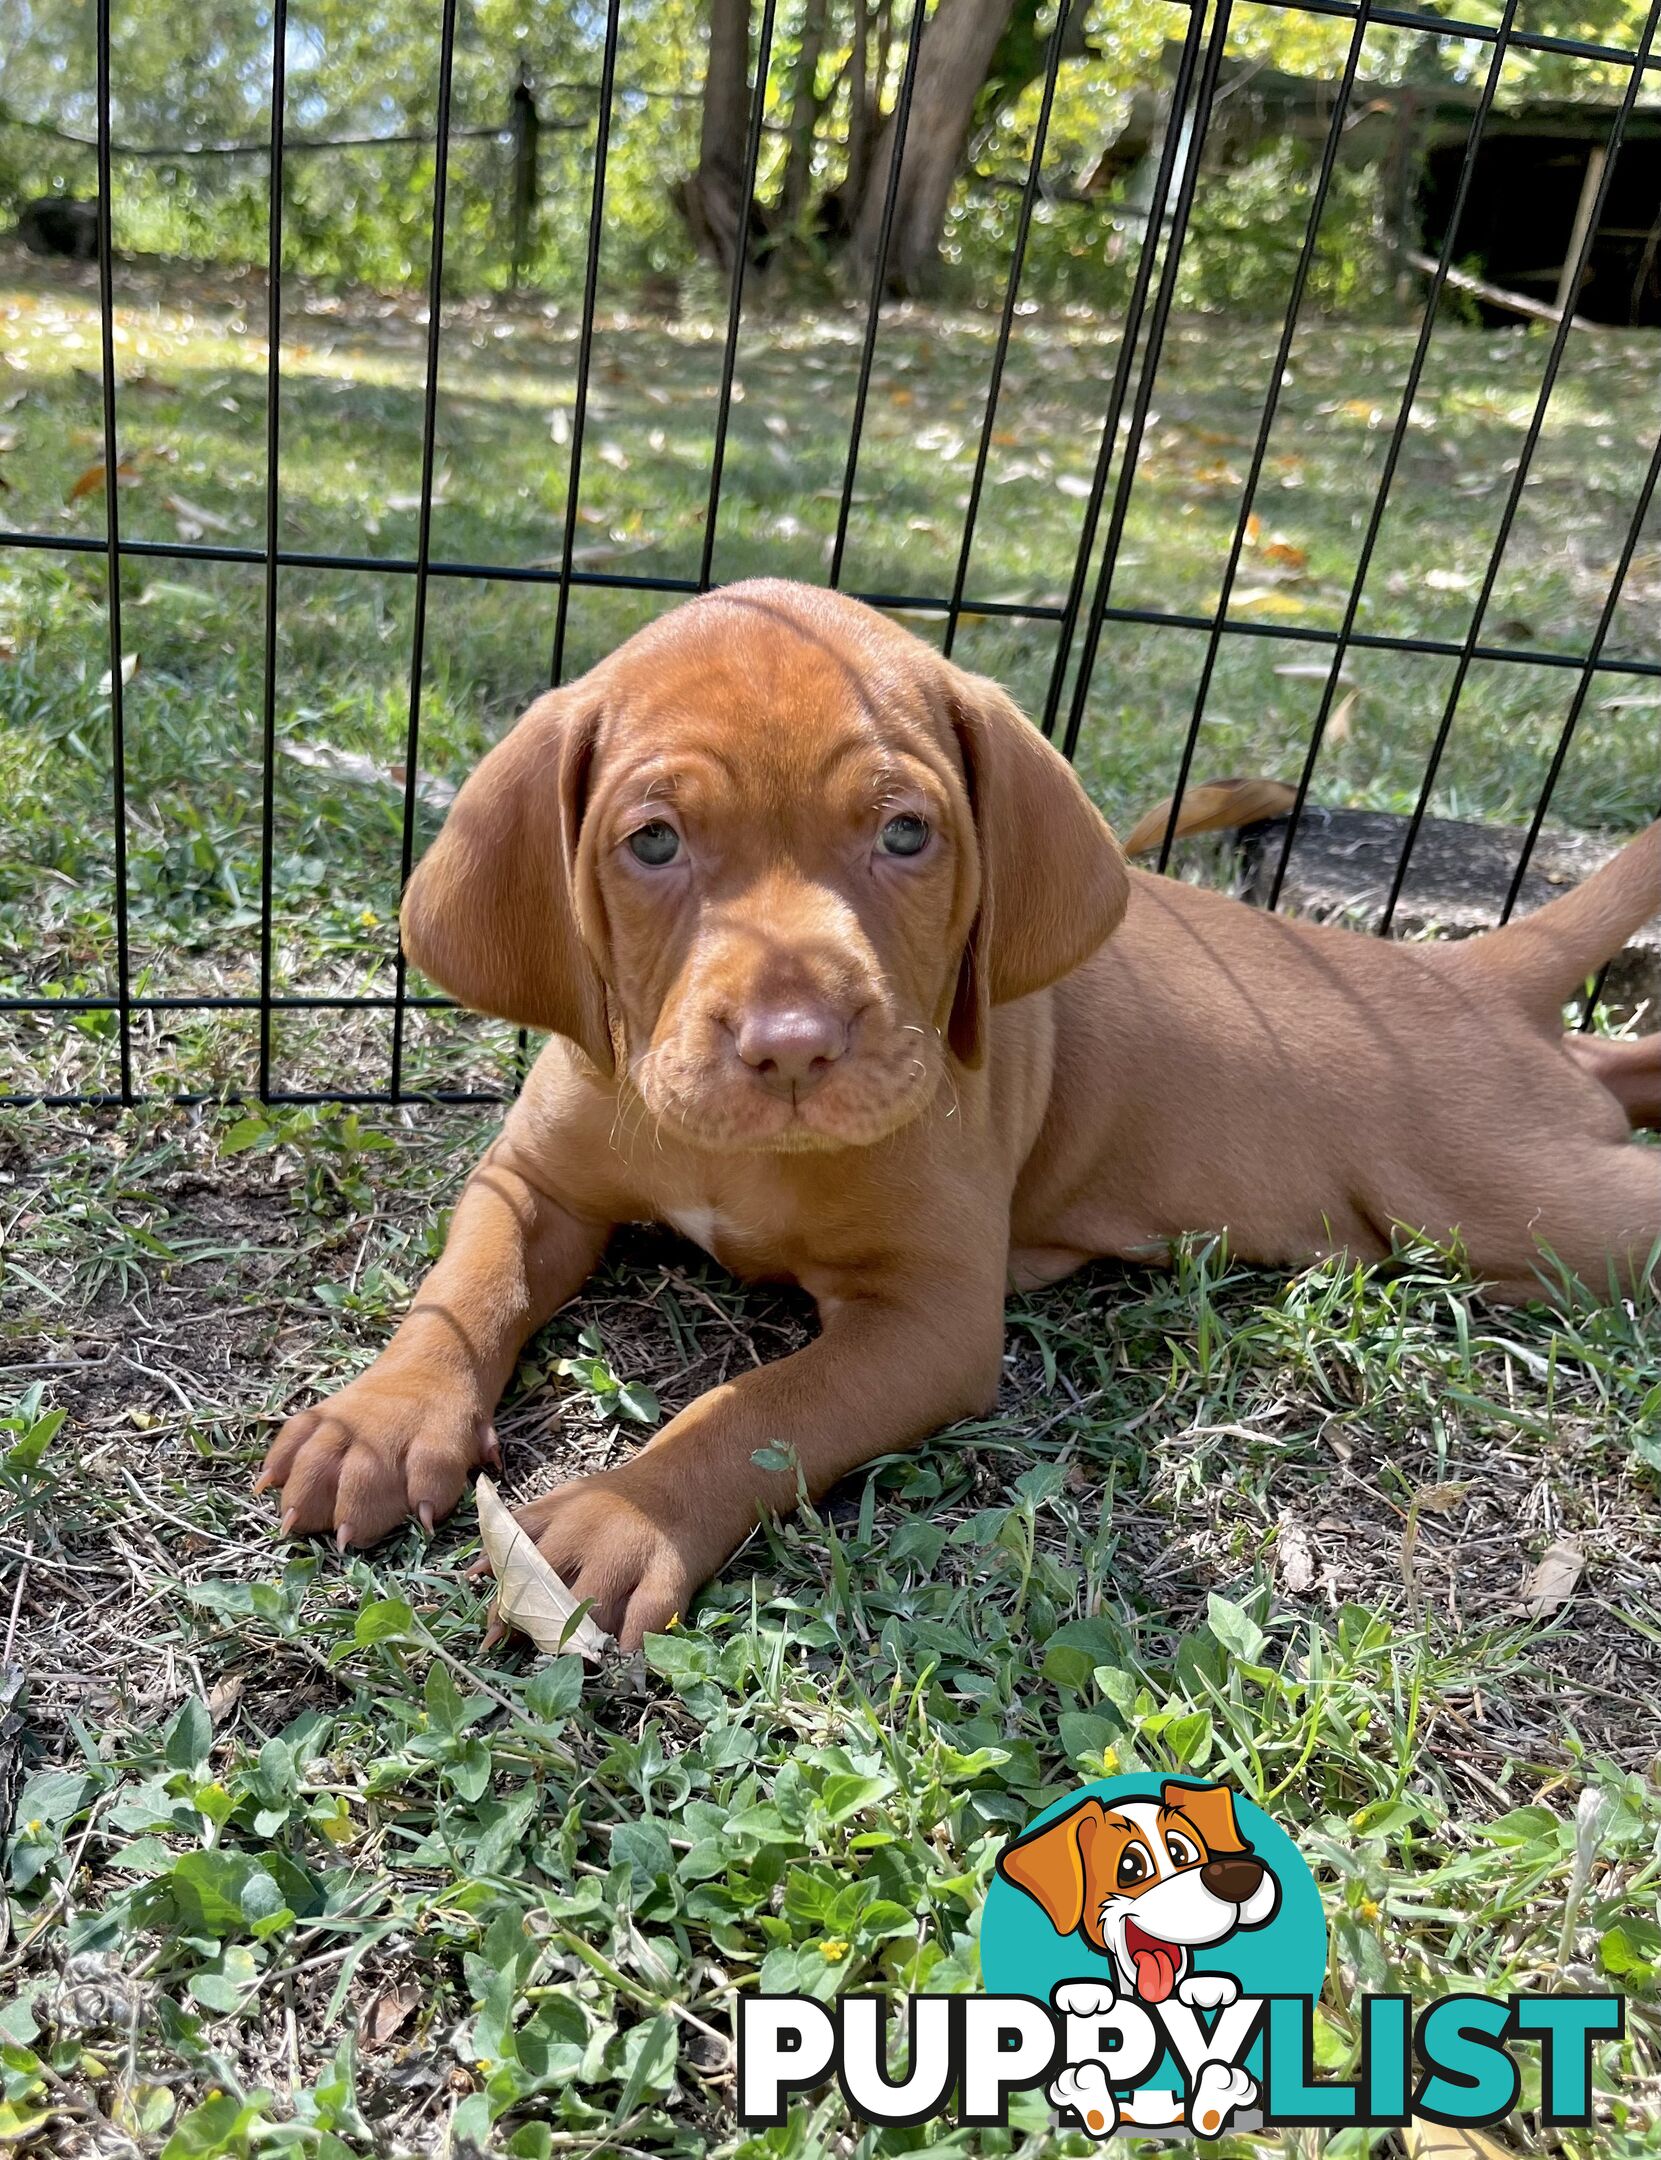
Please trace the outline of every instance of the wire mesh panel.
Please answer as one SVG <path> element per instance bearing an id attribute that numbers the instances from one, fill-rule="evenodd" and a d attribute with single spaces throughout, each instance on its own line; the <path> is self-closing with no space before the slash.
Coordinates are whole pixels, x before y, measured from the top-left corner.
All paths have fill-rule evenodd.
<path id="1" fill-rule="evenodd" d="M 108 671 L 60 742 L 102 758 L 102 800 L 65 809 L 80 869 L 109 888 L 98 932 L 6 954 L 0 1025 L 11 1031 L 1 1101 L 129 1103 L 148 1097 L 349 1103 L 496 1099 L 524 1074 L 527 1040 L 464 1018 L 408 971 L 395 934 L 396 896 L 465 767 L 500 719 L 674 600 L 763 567 L 818 579 L 906 617 L 947 652 L 1002 675 L 1111 811 L 1170 797 L 1156 861 L 1170 867 L 1184 790 L 1246 748 L 1291 785 L 1259 897 L 1278 906 L 1336 757 L 1342 794 L 1361 690 L 1415 716 L 1375 779 L 1400 835 L 1372 928 L 1396 931 L 1416 852 L 1437 805 L 1479 810 L 1495 743 L 1512 759 L 1502 806 L 1519 836 L 1497 912 L 1513 912 L 1567 776 L 1620 732 L 1653 745 L 1661 654 L 1647 593 L 1661 446 L 1595 406 L 1607 381 L 1655 365 L 1643 332 L 1619 341 L 1575 313 L 1614 201 L 1661 221 L 1661 190 L 1625 154 L 1651 140 L 1659 0 L 1627 44 L 1531 29 L 1517 0 L 1481 21 L 1345 0 L 1166 0 L 1158 118 L 1116 219 L 1111 293 L 1088 318 L 1036 307 L 1027 290 L 1063 191 L 1052 148 L 1073 10 L 1045 15 L 995 303 L 985 313 L 886 306 L 907 139 L 932 15 L 922 0 L 897 24 L 869 274 L 857 307 L 780 311 L 765 252 L 737 244 L 707 320 L 669 332 L 607 281 L 618 141 L 659 123 L 627 71 L 651 66 L 650 23 L 613 0 L 587 22 L 593 79 L 560 87 L 561 208 L 581 242 L 559 299 L 483 309 L 447 268 L 447 246 L 473 246 L 469 155 L 511 153 L 514 282 L 531 254 L 536 124 L 494 125 L 475 108 L 473 18 L 454 0 L 434 11 L 430 123 L 380 141 L 427 160 L 422 306 L 388 298 L 367 327 L 289 263 L 310 204 L 294 173 L 328 147 L 292 70 L 308 33 L 299 0 L 276 0 L 268 21 L 268 140 L 178 147 L 263 172 L 263 275 L 216 294 L 215 425 L 258 506 L 258 532 L 164 484 L 167 445 L 147 441 L 146 266 L 115 246 L 124 191 L 154 184 L 161 150 L 124 140 L 112 0 L 98 0 L 86 62 L 93 125 L 55 136 L 94 167 L 97 199 L 86 471 L 66 492 L 73 513 L 0 527 L 0 559 L 42 558 L 75 571 L 74 606 L 99 607 Z M 1359 130 L 1387 106 L 1408 138 L 1430 50 L 1443 57 L 1438 229 L 1417 249 L 1392 236 L 1400 313 L 1351 376 L 1335 359 L 1329 244 Z M 1470 239 L 1497 129 L 1519 123 L 1513 71 L 1544 62 L 1594 91 L 1574 111 L 1586 174 L 1550 298 L 1520 299 L 1472 273 Z M 1296 20 L 1328 33 L 1273 282 L 1275 313 L 1236 335 L 1226 304 L 1194 295 L 1195 259 L 1226 285 L 1230 206 L 1243 184 L 1219 151 L 1249 97 L 1264 105 L 1262 26 Z M 212 606 L 229 658 L 256 649 L 258 696 L 225 732 L 247 819 L 234 853 L 190 825 L 191 714 L 215 694 L 200 655 L 183 674 L 149 663 L 150 624 Z M 788 115 L 779 46 L 799 33 L 776 0 L 755 9 L 739 185 L 747 203 Z M 1574 600 L 1544 632 L 1528 610 L 1532 501 L 1550 495 L 1566 528 L 1593 531 L 1574 555 Z M 329 745 L 329 679 L 396 650 L 402 684 L 380 692 L 381 757 Z M 653 530 L 650 488 L 620 517 L 613 476 L 632 470 L 689 506 L 674 533 Z M 1602 463 L 1576 496 L 1569 428 L 1592 431 Z M 1022 458 L 1037 397 L 1060 415 L 1038 459 Z M 1494 298 L 1536 321 L 1524 332 L 1475 325 Z M 167 739 L 186 780 L 153 786 L 151 745 Z M 1469 568 L 1443 570 L 1433 557 L 1456 516 Z M 1000 573 L 1017 529 L 1031 559 L 1016 591 Z M 288 932 L 302 907 L 326 921 L 301 951 Z M 951 397 L 922 396 L 950 343 Z M 1319 543 L 1279 537 L 1294 501 Z M 374 791 L 374 815 L 341 815 L 351 789 Z M 359 407 L 378 416 L 374 449 L 353 431 Z"/>

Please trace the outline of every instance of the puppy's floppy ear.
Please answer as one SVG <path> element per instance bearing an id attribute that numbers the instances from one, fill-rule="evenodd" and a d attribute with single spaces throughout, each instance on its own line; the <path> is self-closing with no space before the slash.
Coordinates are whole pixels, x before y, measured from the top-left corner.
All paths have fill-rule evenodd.
<path id="1" fill-rule="evenodd" d="M 1084 1915 L 1088 1893 L 1090 1849 L 1106 1818 L 1100 1800 L 1089 1798 L 1063 1816 L 1004 1848 L 998 1859 L 997 1870 L 1011 1884 L 1036 1900 L 1060 1935 L 1076 1932 Z"/>
<path id="2" fill-rule="evenodd" d="M 441 832 L 411 878 L 400 913 L 404 947 L 410 959 L 462 1005 L 569 1038 L 609 1077 L 615 1068 L 603 977 L 582 925 L 577 873 L 578 846 L 598 723 L 592 695 L 579 685 L 541 697 L 480 764 L 459 792 Z"/>
<path id="3" fill-rule="evenodd" d="M 1161 1810 L 1179 1812 L 1200 1835 L 1211 1857 L 1220 1858 L 1249 1853 L 1252 1849 L 1240 1832 L 1234 1808 L 1234 1795 L 1228 1788 L 1215 1785 L 1193 1786 L 1167 1782 L 1161 1789 Z"/>
<path id="4" fill-rule="evenodd" d="M 1041 989 L 1076 968 L 1118 926 L 1128 902 L 1129 882 L 1120 846 L 1069 765 L 997 684 L 946 664 L 947 694 L 969 794 L 980 861 L 980 900 L 960 969 L 948 1032 L 951 1049 L 965 1065 L 977 1066 L 985 1054 L 989 1008 Z"/>

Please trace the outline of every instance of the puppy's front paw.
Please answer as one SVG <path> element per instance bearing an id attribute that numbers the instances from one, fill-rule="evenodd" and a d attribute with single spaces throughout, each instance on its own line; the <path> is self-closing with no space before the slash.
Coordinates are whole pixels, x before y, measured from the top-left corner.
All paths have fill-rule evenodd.
<path id="1" fill-rule="evenodd" d="M 725 1554 L 708 1543 L 709 1524 L 699 1522 L 695 1502 L 683 1510 L 666 1497 L 659 1482 L 636 1464 L 574 1480 L 515 1512 L 515 1519 L 577 1599 L 589 1602 L 595 1625 L 616 1637 L 624 1650 L 638 1649 L 646 1632 L 660 1632 L 688 1609 L 692 1598 Z"/>
<path id="2" fill-rule="evenodd" d="M 1233 1976 L 1223 1973 L 1195 1973 L 1180 1983 L 1176 1991 L 1178 2000 L 1188 2007 L 1209 2011 L 1230 2005 L 1239 1999 L 1240 1989 Z"/>
<path id="3" fill-rule="evenodd" d="M 1189 2127 L 1198 2137 L 1215 2138 L 1221 2135 L 1236 2112 L 1250 2105 L 1259 2096 L 1256 2082 L 1248 2072 L 1237 2066 L 1208 2062 L 1201 2069 L 1195 2081 L 1189 2105 Z"/>
<path id="4" fill-rule="evenodd" d="M 1100 2140 L 1113 2135 L 1119 2121 L 1119 2109 L 1104 2068 L 1099 2062 L 1086 2062 L 1063 2070 L 1048 2086 L 1047 2095 L 1051 2105 L 1059 2111 L 1072 2113 L 1087 2132 Z"/>
<path id="5" fill-rule="evenodd" d="M 1058 2014 L 1085 2019 L 1102 2016 L 1114 2008 L 1120 1998 L 1112 1984 L 1094 1981 L 1070 1981 L 1059 1984 L 1052 1992 L 1052 2003 Z"/>
<path id="6" fill-rule="evenodd" d="M 457 1504 L 470 1470 L 501 1460 L 494 1433 L 475 1400 L 429 1372 L 376 1365 L 335 1395 L 289 1419 L 271 1447 L 256 1482 L 255 1492 L 282 1486 L 282 1533 L 334 1530 L 339 1547 L 372 1544 L 414 1513 L 428 1530 Z"/>

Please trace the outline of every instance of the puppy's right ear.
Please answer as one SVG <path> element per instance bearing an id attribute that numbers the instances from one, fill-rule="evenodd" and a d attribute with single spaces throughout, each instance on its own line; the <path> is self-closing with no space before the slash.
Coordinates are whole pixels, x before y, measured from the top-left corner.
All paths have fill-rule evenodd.
<path id="1" fill-rule="evenodd" d="M 466 1007 L 570 1038 L 607 1077 L 615 1070 L 603 975 L 582 927 L 576 857 L 598 727 L 591 693 L 579 685 L 540 697 L 462 786 L 438 837 L 413 874 L 402 901 L 401 924 L 405 953 L 423 972 Z"/>
<path id="2" fill-rule="evenodd" d="M 997 1860 L 997 1871 L 1009 1882 L 1036 1900 L 1059 1935 L 1075 1933 L 1084 1915 L 1088 1890 L 1090 1849 L 1106 1818 L 1100 1800 L 1089 1798 L 1063 1816 L 1005 1848 Z"/>

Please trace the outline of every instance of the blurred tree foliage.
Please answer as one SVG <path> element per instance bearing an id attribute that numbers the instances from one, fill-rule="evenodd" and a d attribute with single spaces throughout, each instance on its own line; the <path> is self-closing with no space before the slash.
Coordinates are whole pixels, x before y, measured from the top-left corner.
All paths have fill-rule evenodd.
<path id="1" fill-rule="evenodd" d="M 429 137 L 436 121 L 441 10 L 365 0 L 294 0 L 288 17 L 285 257 L 292 268 L 396 289 L 427 276 L 435 153 Z M 267 232 L 272 20 L 268 6 L 206 0 L 127 0 L 113 11 L 115 236 L 124 250 L 227 262 L 263 262 Z M 530 83 L 539 113 L 536 214 L 524 267 L 530 285 L 565 295 L 581 278 L 605 12 L 599 0 L 462 0 L 456 34 L 447 271 L 456 291 L 501 288 L 513 272 L 514 149 L 508 123 L 516 79 Z M 907 0 L 779 0 L 756 196 L 757 290 L 785 296 L 836 271 L 899 88 L 908 28 Z M 1026 280 L 1031 296 L 1111 305 L 1128 274 L 1139 232 L 1136 171 L 1100 175 L 1137 97 L 1160 93 L 1167 45 L 1187 20 L 1175 0 L 1073 0 Z M 610 161 L 604 269 L 613 297 L 681 275 L 695 254 L 677 191 L 698 169 L 711 0 L 624 0 Z M 1001 287 L 1035 124 L 1052 15 L 1038 0 L 993 1 L 1002 22 L 938 230 L 944 289 L 982 298 Z M 63 137 L 96 135 L 94 0 L 0 0 L 0 206 L 49 192 L 94 193 L 93 151 Z M 1316 145 L 1279 140 L 1235 165 L 1226 185 L 1202 189 L 1184 271 L 1187 304 L 1275 309 L 1301 236 Z M 1312 299 L 1354 310 L 1384 299 L 1387 281 L 1376 172 L 1342 172 L 1325 227 Z M 1230 32 L 1230 55 L 1317 79 L 1337 76 L 1351 29 L 1344 22 L 1292 9 L 1240 9 Z M 1375 28 L 1365 46 L 1365 80 L 1470 81 L 1484 70 L 1490 49 L 1474 40 Z M 1527 27 L 1636 44 L 1642 0 L 1534 0 Z M 1502 94 L 1611 96 L 1621 72 L 1551 55 L 1512 55 Z M 1448 11 L 1491 20 L 1490 0 Z M 939 14 L 978 0 L 935 0 Z M 377 143 L 309 148 L 357 136 Z"/>

